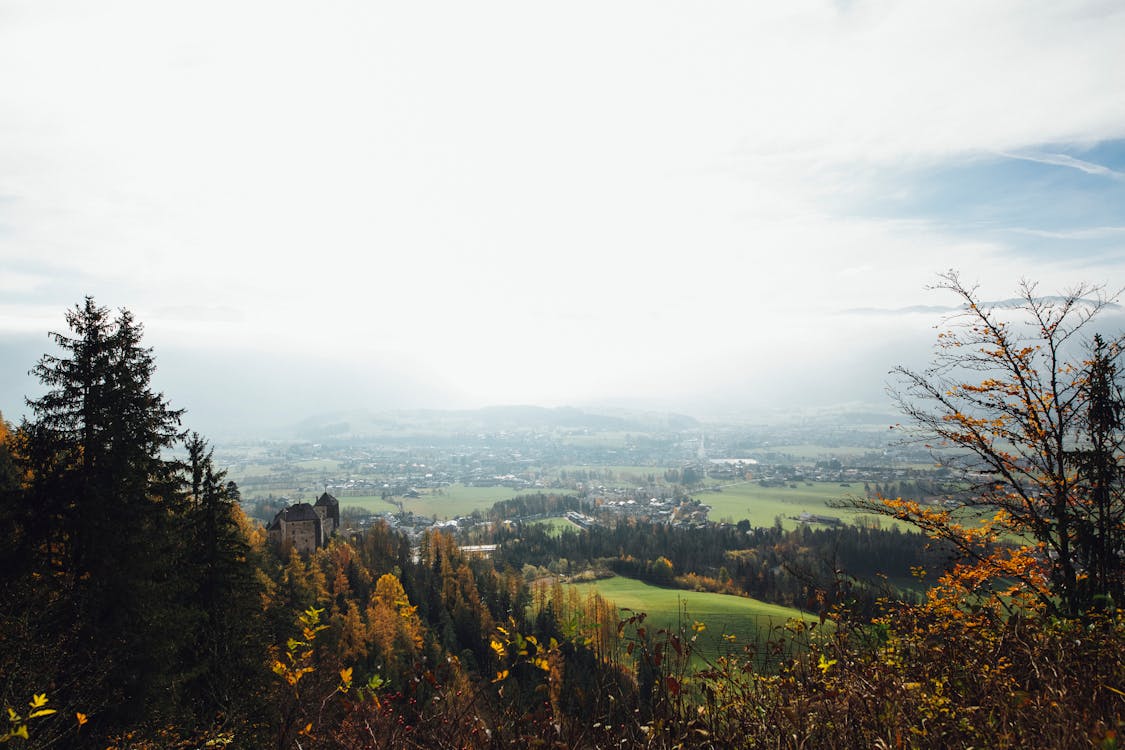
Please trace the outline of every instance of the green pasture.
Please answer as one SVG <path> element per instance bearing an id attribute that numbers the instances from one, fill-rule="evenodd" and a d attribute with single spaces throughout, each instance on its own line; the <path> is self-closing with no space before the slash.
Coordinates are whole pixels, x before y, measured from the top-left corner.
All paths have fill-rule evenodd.
<path id="1" fill-rule="evenodd" d="M 366 495 L 358 496 L 342 495 L 338 498 L 342 506 L 360 507 L 373 513 L 397 510 L 397 502 L 401 501 L 404 510 L 423 516 L 447 519 L 471 514 L 475 509 L 485 513 L 498 501 L 510 499 L 518 495 L 534 493 L 540 490 L 517 490 L 506 487 L 475 487 L 456 484 L 447 487 L 419 490 L 420 498 L 394 496 L 391 503 L 384 500 L 378 495 Z"/>
<path id="2" fill-rule="evenodd" d="M 616 576 L 589 583 L 573 584 L 581 593 L 593 589 L 620 609 L 633 610 L 622 614 L 622 619 L 636 612 L 646 612 L 645 624 L 651 632 L 664 627 L 677 633 L 682 626 L 690 635 L 694 621 L 703 623 L 707 626 L 698 639 L 702 653 L 710 656 L 749 643 L 762 643 L 771 638 L 771 629 L 784 626 L 792 618 L 812 620 L 812 616 L 796 609 L 768 603 L 746 597 L 659 587 L 634 579 Z M 723 635 L 734 635 L 734 644 L 727 643 Z"/>
<path id="3" fill-rule="evenodd" d="M 846 500 L 850 496 L 863 495 L 863 481 L 844 486 L 839 483 L 823 482 L 812 483 L 796 482 L 796 486 L 761 487 L 757 482 L 744 482 L 722 486 L 722 492 L 705 491 L 692 493 L 692 497 L 711 507 L 708 519 L 716 522 L 725 520 L 736 522 L 747 518 L 755 528 L 772 526 L 776 517 L 780 516 L 782 524 L 787 530 L 796 527 L 799 523 L 791 518 L 804 512 L 841 518 L 846 523 L 854 522 L 860 516 L 871 518 L 870 514 L 855 509 L 830 507 L 830 503 Z M 880 525 L 886 528 L 896 524 L 891 519 L 878 518 Z"/>
<path id="4" fill-rule="evenodd" d="M 327 476 L 338 471 L 342 462 L 332 459 L 306 459 L 285 463 L 261 463 L 253 461 L 233 464 L 227 467 L 229 479 L 239 484 L 244 498 L 253 499 L 270 495 L 302 499 L 315 498 L 322 490 Z"/>
<path id="5" fill-rule="evenodd" d="M 572 530 L 577 531 L 582 529 L 565 517 L 552 517 L 531 522 L 533 525 L 550 527 L 550 536 L 557 536 L 568 530 Z"/>
<path id="6" fill-rule="evenodd" d="M 293 468 L 299 471 L 336 471 L 339 469 L 341 462 L 333 459 L 319 458 L 296 460 L 292 464 Z"/>

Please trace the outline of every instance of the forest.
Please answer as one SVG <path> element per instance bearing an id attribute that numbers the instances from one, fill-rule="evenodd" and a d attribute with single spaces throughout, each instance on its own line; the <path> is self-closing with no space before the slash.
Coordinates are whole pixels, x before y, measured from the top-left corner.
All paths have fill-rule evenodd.
<path id="1" fill-rule="evenodd" d="M 634 519 L 558 533 L 532 523 L 502 524 L 503 517 L 574 509 L 568 497 L 528 494 L 492 510 L 493 523 L 470 538 L 429 530 L 416 545 L 384 524 L 338 536 L 309 554 L 268 544 L 265 529 L 242 513 L 238 487 L 216 466 L 210 445 L 151 383 L 157 362 L 134 316 L 86 301 L 67 312 L 66 327 L 33 371 L 45 389 L 18 426 L 0 422 L 0 602 L 0 700 L 8 711 L 0 741 L 15 747 L 138 748 L 398 748 L 1117 747 L 1125 716 L 1125 616 L 1118 607 L 1125 596 L 1125 487 L 1119 338 L 1094 335 L 1078 357 L 1066 346 L 1099 311 L 1078 304 L 1091 290 L 1049 300 L 1025 285 L 1018 312 L 1032 323 L 1033 345 L 1009 319 L 1013 311 L 989 308 L 952 274 L 944 282 L 965 301 L 964 320 L 941 331 L 936 358 L 955 365 L 937 374 L 900 369 L 906 440 L 939 442 L 960 481 L 948 504 L 925 501 L 938 488 L 916 486 L 905 500 L 879 488 L 856 503 L 916 529 L 750 527 L 749 523 L 682 528 Z M 730 635 L 721 654 L 701 647 L 709 624 L 686 613 L 677 627 L 659 626 L 573 582 L 614 575 L 675 589 L 707 591 L 789 606 L 805 613 L 744 640 Z M 460 544 L 497 544 L 493 555 L 470 554 Z"/>

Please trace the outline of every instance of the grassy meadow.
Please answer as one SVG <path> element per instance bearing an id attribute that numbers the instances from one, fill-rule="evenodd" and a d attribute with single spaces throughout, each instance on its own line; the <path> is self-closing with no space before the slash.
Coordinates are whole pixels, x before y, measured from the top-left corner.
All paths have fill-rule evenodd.
<path id="1" fill-rule="evenodd" d="M 533 525 L 545 526 L 550 528 L 550 535 L 557 536 L 567 530 L 580 531 L 580 527 L 564 517 L 553 517 L 532 522 Z"/>
<path id="2" fill-rule="evenodd" d="M 747 518 L 755 528 L 772 526 L 776 517 L 780 516 L 783 527 L 791 529 L 799 524 L 791 517 L 798 516 L 803 512 L 838 517 L 848 524 L 865 515 L 862 511 L 846 508 L 831 508 L 830 503 L 843 500 L 855 495 L 863 495 L 863 482 L 853 483 L 849 486 L 828 482 L 796 482 L 796 486 L 762 487 L 754 481 L 723 485 L 721 493 L 708 491 L 692 493 L 692 497 L 713 508 L 708 515 L 710 520 L 737 522 Z M 894 521 L 884 518 L 877 518 L 883 527 L 894 525 Z"/>
<path id="3" fill-rule="evenodd" d="M 401 501 L 404 510 L 423 516 L 447 519 L 470 514 L 476 510 L 487 512 L 494 503 L 512 498 L 518 495 L 532 493 L 538 490 L 517 490 L 505 487 L 473 487 L 460 484 L 454 484 L 447 487 L 421 490 L 418 498 L 393 497 L 394 502 Z M 384 500 L 378 495 L 364 495 L 358 496 L 340 495 L 339 500 L 342 506 L 360 507 L 374 513 L 397 509 L 395 505 Z"/>
<path id="4" fill-rule="evenodd" d="M 707 626 L 699 638 L 702 653 L 710 657 L 728 650 L 733 647 L 723 639 L 724 635 L 734 636 L 735 648 L 747 643 L 763 643 L 769 639 L 771 628 L 780 627 L 793 618 L 813 619 L 811 615 L 796 609 L 768 603 L 746 597 L 659 587 L 634 579 L 617 576 L 589 583 L 571 584 L 583 594 L 592 588 L 618 608 L 647 613 L 646 624 L 652 631 L 663 628 L 675 631 L 682 627 L 690 633 L 694 621 L 702 622 Z M 622 618 L 632 614 L 624 611 Z"/>

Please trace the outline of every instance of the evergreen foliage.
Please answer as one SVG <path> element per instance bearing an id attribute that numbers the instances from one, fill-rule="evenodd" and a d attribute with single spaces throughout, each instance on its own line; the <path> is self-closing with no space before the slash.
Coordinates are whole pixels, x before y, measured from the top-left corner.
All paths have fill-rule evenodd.
<path id="1" fill-rule="evenodd" d="M 60 353 L 44 355 L 32 371 L 48 389 L 42 397 L 28 402 L 31 413 L 14 438 L 22 483 L 3 492 L 3 516 L 11 523 L 12 561 L 2 572 L 4 590 L 17 605 L 2 613 L 4 701 L 48 682 L 66 705 L 80 706 L 90 722 L 85 734 L 106 733 L 143 715 L 151 722 L 210 719 L 237 704 L 231 697 L 244 694 L 245 666 L 261 663 L 261 638 L 254 633 L 256 594 L 252 567 L 234 485 L 223 483 L 197 435 L 189 444 L 190 472 L 170 452 L 182 443 L 181 416 L 151 384 L 155 365 L 151 350 L 141 345 L 142 328 L 125 309 L 115 316 L 89 298 L 66 314 L 69 333 L 50 335 Z"/>

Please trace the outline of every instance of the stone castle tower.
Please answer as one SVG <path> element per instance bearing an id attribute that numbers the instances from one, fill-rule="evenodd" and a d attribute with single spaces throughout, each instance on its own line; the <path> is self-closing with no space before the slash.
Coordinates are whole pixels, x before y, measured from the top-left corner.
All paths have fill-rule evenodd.
<path id="1" fill-rule="evenodd" d="M 308 554 L 320 547 L 326 546 L 330 537 L 334 535 L 340 526 L 339 501 L 325 491 L 312 506 L 307 503 L 297 503 L 280 511 L 267 527 L 268 540 L 276 549 L 290 544 L 301 554 Z"/>

